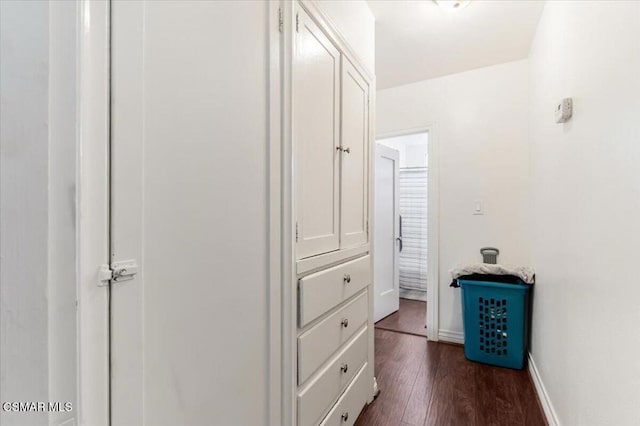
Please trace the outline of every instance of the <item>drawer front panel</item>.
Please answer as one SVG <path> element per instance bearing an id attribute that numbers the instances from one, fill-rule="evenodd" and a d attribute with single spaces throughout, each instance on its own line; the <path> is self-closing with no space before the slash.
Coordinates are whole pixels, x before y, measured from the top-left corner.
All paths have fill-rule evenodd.
<path id="1" fill-rule="evenodd" d="M 321 315 L 349 298 L 368 285 L 371 281 L 370 255 L 306 276 L 299 280 L 299 321 L 300 327 L 304 326 Z"/>
<path id="2" fill-rule="evenodd" d="M 358 329 L 365 324 L 368 317 L 368 292 L 365 292 L 339 310 L 323 320 L 298 338 L 298 385 L 305 382 L 331 355 L 337 351 L 342 344 L 351 338 Z"/>
<path id="3" fill-rule="evenodd" d="M 366 404 L 372 391 L 372 384 L 368 384 L 366 370 L 369 365 L 365 364 L 356 376 L 345 392 L 322 422 L 320 426 L 352 426 L 355 422 L 363 408 Z"/>
<path id="4" fill-rule="evenodd" d="M 304 426 L 317 425 L 336 399 L 366 361 L 367 353 L 367 328 L 365 327 L 356 336 L 311 382 L 298 394 L 298 426 Z"/>

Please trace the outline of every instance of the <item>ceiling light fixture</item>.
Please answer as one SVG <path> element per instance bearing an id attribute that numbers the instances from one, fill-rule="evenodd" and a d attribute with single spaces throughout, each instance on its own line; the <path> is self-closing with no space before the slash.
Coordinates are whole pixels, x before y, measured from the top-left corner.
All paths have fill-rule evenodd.
<path id="1" fill-rule="evenodd" d="M 463 8 L 469 4 L 471 0 L 432 0 L 441 8 L 447 10 L 458 10 Z"/>

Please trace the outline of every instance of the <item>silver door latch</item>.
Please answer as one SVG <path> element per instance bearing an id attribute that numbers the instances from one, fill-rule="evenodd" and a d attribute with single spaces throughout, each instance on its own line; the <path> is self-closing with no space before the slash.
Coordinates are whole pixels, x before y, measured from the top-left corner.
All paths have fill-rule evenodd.
<path id="1" fill-rule="evenodd" d="M 125 260 L 127 261 L 114 262 L 109 268 L 109 265 L 101 265 L 98 272 L 98 287 L 107 286 L 111 282 L 119 282 L 132 280 L 138 271 L 138 266 L 135 260 Z"/>

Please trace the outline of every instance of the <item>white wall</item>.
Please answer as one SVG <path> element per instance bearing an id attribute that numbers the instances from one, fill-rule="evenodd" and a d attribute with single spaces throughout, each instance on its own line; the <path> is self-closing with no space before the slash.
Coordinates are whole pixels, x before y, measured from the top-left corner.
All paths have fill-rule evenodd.
<path id="1" fill-rule="evenodd" d="M 1 30 L 0 64 L 1 108 L 1 263 L 1 383 L 2 401 L 48 401 L 73 402 L 74 411 L 67 413 L 18 413 L 2 412 L 0 418 L 3 425 L 57 424 L 75 417 L 77 406 L 76 376 L 75 186 L 76 137 L 75 104 L 75 41 L 76 5 L 72 2 L 6 2 L 0 2 Z"/>
<path id="2" fill-rule="evenodd" d="M 0 2 L 1 34 L 0 68 L 1 100 L 0 128 L 1 154 L 1 286 L 1 379 L 2 401 L 46 401 L 48 397 L 47 281 L 48 163 L 48 134 L 49 8 L 46 2 Z M 1 411 L 1 424 L 46 424 L 46 413 L 37 413 L 29 416 Z"/>
<path id="3" fill-rule="evenodd" d="M 449 288 L 450 278 L 449 270 L 457 265 L 481 260 L 479 249 L 486 245 L 500 247 L 500 263 L 528 264 L 529 256 L 525 237 L 526 215 L 526 191 L 528 172 L 528 126 L 527 101 L 528 61 L 518 61 L 383 90 L 377 93 L 377 134 L 382 135 L 431 125 L 430 143 L 435 140 L 439 146 L 439 160 L 440 176 L 440 245 L 439 249 L 440 291 L 440 331 L 462 333 L 460 290 Z M 474 200 L 483 200 L 485 215 L 473 215 Z"/>
<path id="4" fill-rule="evenodd" d="M 537 272 L 533 319 L 532 353 L 561 425 L 640 425 L 640 288 L 637 277 L 640 237 L 640 2 L 586 2 L 548 2 L 541 18 L 530 56 L 531 99 L 530 104 L 531 152 L 531 231 L 532 263 Z M 574 98 L 574 116 L 567 124 L 555 124 L 553 116 L 554 104 L 567 95 Z"/>
<path id="5" fill-rule="evenodd" d="M 400 168 L 413 167 L 428 167 L 428 133 L 423 132 L 399 136 L 389 137 L 377 140 L 376 142 L 397 150 L 399 153 L 399 160 Z"/>
<path id="6" fill-rule="evenodd" d="M 325 13 L 335 28 L 344 38 L 348 42 L 362 64 L 371 74 L 374 74 L 375 68 L 375 19 L 366 1 L 322 0 L 315 0 L 315 4 Z"/>
<path id="7" fill-rule="evenodd" d="M 49 176 L 48 283 L 49 389 L 49 401 L 68 401 L 74 404 L 73 412 L 52 412 L 49 416 L 50 424 L 58 425 L 70 419 L 78 419 L 77 377 L 77 314 L 76 301 L 77 297 L 76 254 L 76 171 L 77 154 L 76 83 L 76 40 L 78 3 L 68 1 L 52 1 L 49 5 L 50 14 L 49 25 Z"/>

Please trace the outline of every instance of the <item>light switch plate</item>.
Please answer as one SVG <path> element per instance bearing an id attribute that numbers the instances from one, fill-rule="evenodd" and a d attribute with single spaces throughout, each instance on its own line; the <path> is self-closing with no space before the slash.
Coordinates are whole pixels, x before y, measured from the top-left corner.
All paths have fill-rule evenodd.
<path id="1" fill-rule="evenodd" d="M 482 215 L 484 214 L 484 210 L 482 201 L 478 200 L 477 199 L 474 203 L 473 215 Z"/>
<path id="2" fill-rule="evenodd" d="M 564 123 L 570 120 L 572 116 L 572 112 L 573 106 L 572 98 L 563 98 L 556 106 L 555 115 L 556 123 Z"/>

